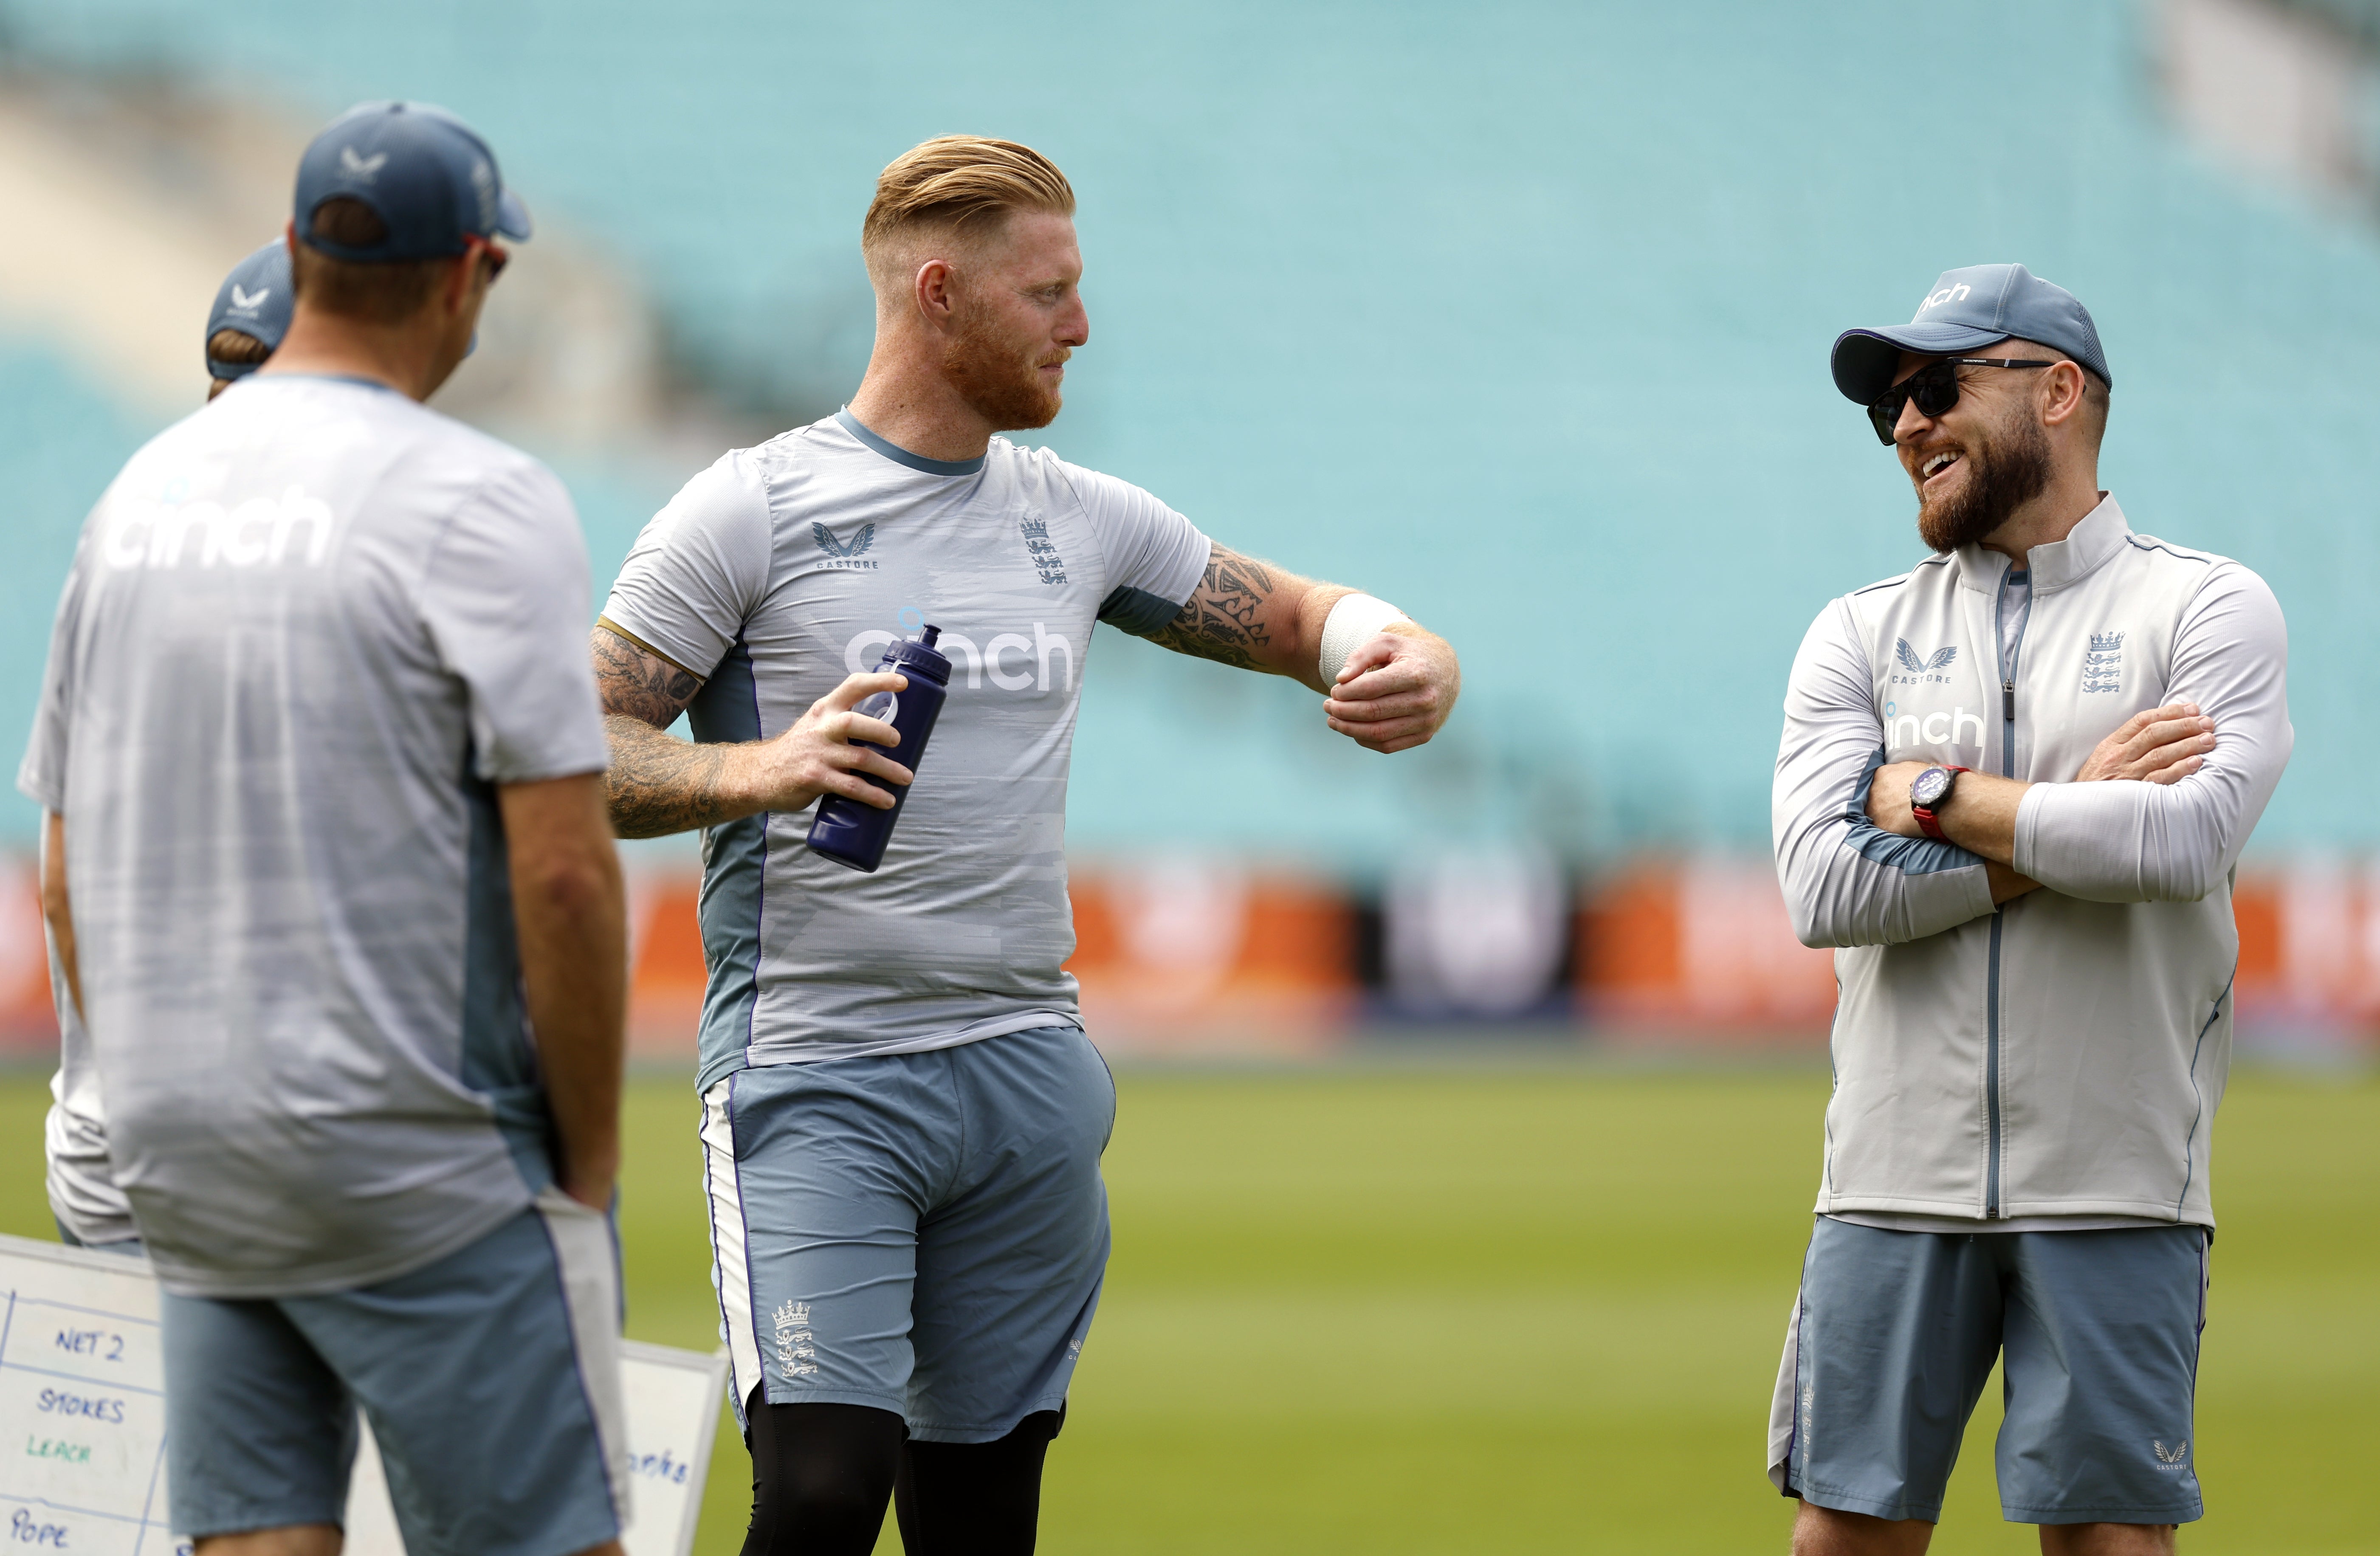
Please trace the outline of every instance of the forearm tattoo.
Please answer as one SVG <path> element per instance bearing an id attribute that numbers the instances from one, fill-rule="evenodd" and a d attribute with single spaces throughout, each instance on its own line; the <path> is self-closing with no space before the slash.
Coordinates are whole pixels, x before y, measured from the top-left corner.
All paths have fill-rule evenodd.
<path id="1" fill-rule="evenodd" d="M 713 825 L 735 818 L 735 811 L 721 796 L 721 780 L 726 760 L 726 747 L 678 739 L 636 717 L 610 713 L 604 720 L 612 756 L 605 774 L 608 808 L 617 835 L 633 838 L 659 836 Z"/>
<path id="2" fill-rule="evenodd" d="M 612 757 L 606 773 L 607 800 L 615 833 L 624 837 L 659 836 L 710 825 L 731 818 L 718 790 L 726 758 L 724 748 L 679 739 L 664 732 L 701 687 L 701 679 L 601 626 L 593 631 L 590 648 Z"/>
<path id="3" fill-rule="evenodd" d="M 1269 668 L 1257 657 L 1271 647 L 1271 637 L 1262 616 L 1279 583 L 1265 565 L 1214 543 L 1201 579 L 1174 619 L 1148 639 L 1172 650 L 1246 669 Z"/>

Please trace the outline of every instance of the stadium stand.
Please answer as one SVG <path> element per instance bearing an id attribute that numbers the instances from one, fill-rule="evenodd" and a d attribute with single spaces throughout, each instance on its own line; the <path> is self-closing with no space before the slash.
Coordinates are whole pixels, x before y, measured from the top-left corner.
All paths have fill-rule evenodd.
<path id="1" fill-rule="evenodd" d="M 915 140 L 954 128 L 1010 134 L 1051 152 L 1081 190 L 1095 331 L 1051 445 L 1157 491 L 1221 538 L 1296 566 L 1367 553 L 1363 586 L 1415 611 L 1466 650 L 1466 707 L 1449 737 L 1412 760 L 1383 764 L 1325 734 L 1305 695 L 1103 638 L 1086 691 L 1070 824 L 1074 846 L 1125 884 L 1148 853 L 1262 861 L 1304 881 L 1355 882 L 1353 959 L 1414 862 L 1486 853 L 1604 871 L 1584 908 L 1637 888 L 1607 867 L 1646 851 L 1724 862 L 1760 853 L 1785 665 L 1821 602 L 1917 559 L 1905 485 L 1822 371 L 1838 329 L 1900 312 L 1944 266 L 2017 258 L 2090 301 L 2119 379 L 2105 471 L 2139 529 L 2240 557 L 2267 576 L 2291 615 L 2297 757 L 2257 838 L 2271 874 L 2271 978 L 2287 983 L 2285 947 L 2380 922 L 2380 896 L 2340 855 L 2380 845 L 2380 813 L 2335 803 L 2374 759 L 2380 622 L 2362 597 L 2377 560 L 2379 242 L 2354 187 L 2241 172 L 2173 90 L 2175 7 L 2338 18 L 2358 8 L 2227 0 L 1962 5 L 1388 6 L 1345 15 L 1250 4 L 1050 8 L 1037 27 L 991 27 L 956 0 L 891 10 L 631 4 L 325 7 L 273 0 L 228 10 L 181 0 L 0 1 L 7 69 L 101 80 L 155 78 L 282 103 L 297 121 L 395 91 L 450 103 L 484 126 L 530 203 L 589 232 L 649 289 L 673 370 L 757 417 L 817 415 L 856 382 L 868 331 L 855 229 L 874 170 Z M 46 355 L 0 358 L 0 416 L 55 431 L 0 441 L 0 475 L 20 505 L 12 590 L 51 590 L 77 516 L 137 429 Z M 566 460 L 605 574 L 649 504 L 685 470 L 621 470 Z M 23 603 L 0 628 L 0 727 L 22 727 L 47 605 Z M 1779 972 L 1782 1005 L 1742 1021 L 1806 1023 L 1814 983 Z M 1670 869 L 1655 895 L 1709 902 L 1709 873 Z M 1605 962 L 1564 951 L 1561 967 L 1588 981 Z"/>

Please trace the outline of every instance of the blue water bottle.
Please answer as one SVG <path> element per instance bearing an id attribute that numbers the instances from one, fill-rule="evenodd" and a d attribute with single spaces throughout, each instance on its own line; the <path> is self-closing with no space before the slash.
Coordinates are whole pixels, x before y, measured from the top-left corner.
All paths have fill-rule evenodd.
<path id="1" fill-rule="evenodd" d="M 892 723 L 901 737 L 890 759 L 915 773 L 944 702 L 952 664 L 936 648 L 940 627 L 927 624 L 919 640 L 896 642 L 886 650 L 875 671 L 901 674 L 909 683 L 900 693 L 878 692 L 856 703 L 854 711 Z M 892 794 L 893 807 L 884 810 L 836 794 L 821 796 L 807 844 L 824 857 L 868 874 L 880 867 L 892 831 L 911 790 L 877 784 Z"/>

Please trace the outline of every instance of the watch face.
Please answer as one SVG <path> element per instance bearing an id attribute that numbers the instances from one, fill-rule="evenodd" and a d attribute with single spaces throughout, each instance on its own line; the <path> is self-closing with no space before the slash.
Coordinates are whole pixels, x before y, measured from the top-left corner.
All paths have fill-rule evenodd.
<path id="1" fill-rule="evenodd" d="M 1954 775 L 1947 770 L 1939 767 L 1932 767 L 1918 775 L 1912 783 L 1911 796 L 1912 806 L 1932 808 L 1950 788 Z"/>

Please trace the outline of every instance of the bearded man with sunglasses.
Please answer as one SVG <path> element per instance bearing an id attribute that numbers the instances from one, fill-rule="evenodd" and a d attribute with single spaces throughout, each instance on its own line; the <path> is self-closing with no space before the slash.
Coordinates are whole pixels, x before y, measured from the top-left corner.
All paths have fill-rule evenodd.
<path id="1" fill-rule="evenodd" d="M 160 1279 L 171 1519 L 202 1556 L 330 1556 L 340 1549 L 358 1405 L 370 1416 L 407 1550 L 493 1556 L 615 1555 L 625 1512 L 614 1243 L 607 1220 L 616 1166 L 625 954 L 622 882 L 601 784 L 609 750 L 582 647 L 589 565 L 568 493 L 541 464 L 422 405 L 464 358 L 509 239 L 530 232 L 482 140 L 429 105 L 382 102 L 334 121 L 300 160 L 288 245 L 296 308 L 271 359 L 136 454 L 90 516 L 60 603 L 36 729 L 18 784 L 47 810 L 42 894 L 67 1000 L 85 1020 L 104 1100 L 108 1162 Z"/>
<path id="2" fill-rule="evenodd" d="M 2035 1524 L 2051 1556 L 2171 1551 L 2175 1526 L 2201 1516 L 2192 1413 L 2210 1239 L 2209 1131 L 2228 1068 L 2236 943 L 2230 872 L 2289 755 L 2284 619 L 2264 580 L 2236 562 L 2135 533 L 2096 475 L 2112 379 L 2093 322 L 2078 299 L 2014 264 L 1945 273 L 1907 325 L 1845 332 L 1833 347 L 1832 377 L 1895 450 L 1917 493 L 1919 534 L 1936 554 L 1911 571 L 1836 599 L 1811 627 L 1792 669 L 1772 809 L 1779 877 L 1801 939 L 1837 950 L 1836 1078 L 1815 1222 L 1771 1407 L 1770 1477 L 1799 1507 L 1798 1556 L 1925 1550 L 1967 1419 L 1998 1356 L 2008 1381 L 1997 1469 L 2005 1517 Z"/>

